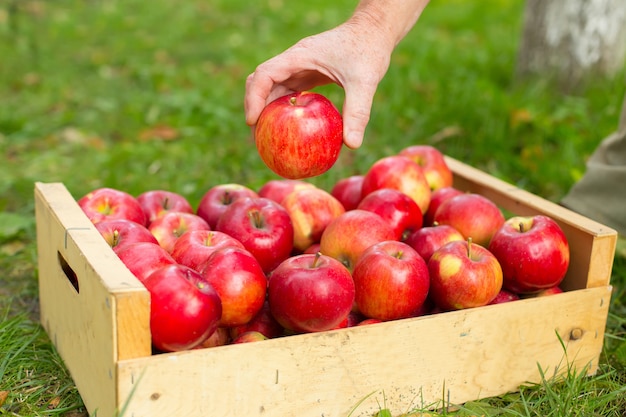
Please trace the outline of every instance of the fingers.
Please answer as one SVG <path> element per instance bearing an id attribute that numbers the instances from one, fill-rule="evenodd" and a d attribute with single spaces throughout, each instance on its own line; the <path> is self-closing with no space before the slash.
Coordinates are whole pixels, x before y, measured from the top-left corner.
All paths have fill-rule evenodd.
<path id="1" fill-rule="evenodd" d="M 345 86 L 346 97 L 343 108 L 343 130 L 344 142 L 346 146 L 352 149 L 358 149 L 362 144 L 365 130 L 370 118 L 372 103 L 376 88 L 376 84 L 372 85 L 364 84 L 360 84 L 357 86 Z"/>

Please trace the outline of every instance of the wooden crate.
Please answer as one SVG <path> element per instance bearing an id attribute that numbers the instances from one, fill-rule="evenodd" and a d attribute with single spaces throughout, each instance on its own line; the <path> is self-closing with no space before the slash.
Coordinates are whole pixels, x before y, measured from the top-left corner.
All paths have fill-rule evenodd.
<path id="1" fill-rule="evenodd" d="M 454 172 L 456 188 L 483 194 L 509 212 L 522 215 L 543 213 L 557 219 L 571 244 L 571 267 L 563 283 L 563 294 L 379 324 L 185 352 L 151 355 L 149 324 L 149 293 L 119 260 L 61 183 L 36 183 L 35 192 L 42 324 L 65 362 L 91 415 L 115 416 L 121 409 L 128 417 L 243 416 L 348 416 L 354 406 L 353 416 L 372 415 L 384 405 L 396 415 L 416 407 L 461 403 L 517 390 L 521 384 L 541 381 L 541 371 L 550 376 L 571 368 L 591 374 L 597 372 L 611 295 L 610 278 L 617 235 L 613 230 L 448 157 L 447 161 Z"/>

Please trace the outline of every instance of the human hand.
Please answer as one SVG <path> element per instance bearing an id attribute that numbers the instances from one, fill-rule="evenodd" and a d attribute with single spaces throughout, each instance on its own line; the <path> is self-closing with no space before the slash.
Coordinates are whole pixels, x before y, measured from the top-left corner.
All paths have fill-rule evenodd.
<path id="1" fill-rule="evenodd" d="M 293 92 L 310 90 L 318 86 L 334 83 L 344 88 L 345 98 L 342 111 L 343 119 L 343 139 L 346 146 L 355 149 L 361 146 L 365 130 L 370 117 L 373 98 L 378 85 L 389 67 L 390 55 L 396 43 L 383 32 L 374 30 L 366 25 L 353 21 L 349 21 L 333 29 L 303 39 L 282 53 L 259 65 L 246 81 L 245 106 L 246 123 L 251 126 L 255 125 L 262 110 L 270 102 L 279 97 Z"/>

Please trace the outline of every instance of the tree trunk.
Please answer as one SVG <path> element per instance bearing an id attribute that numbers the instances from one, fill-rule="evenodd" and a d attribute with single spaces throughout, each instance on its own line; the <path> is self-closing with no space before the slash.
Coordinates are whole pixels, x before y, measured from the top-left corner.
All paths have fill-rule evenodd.
<path id="1" fill-rule="evenodd" d="M 626 2 L 622 0 L 527 0 L 524 15 L 524 25 L 518 57 L 517 68 L 517 76 L 539 75 L 555 79 L 563 88 L 570 89 L 589 76 L 612 76 L 623 67 L 626 55 Z"/>

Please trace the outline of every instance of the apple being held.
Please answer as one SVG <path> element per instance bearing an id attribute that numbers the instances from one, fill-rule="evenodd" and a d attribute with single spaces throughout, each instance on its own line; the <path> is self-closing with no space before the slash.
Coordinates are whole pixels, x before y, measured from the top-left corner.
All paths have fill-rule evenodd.
<path id="1" fill-rule="evenodd" d="M 355 290 L 353 280 L 349 271 L 337 260 L 328 256 L 319 254 L 304 254 L 291 257 L 282 262 L 272 273 L 269 279 L 268 294 L 268 300 L 272 314 L 283 327 L 294 332 L 313 332 L 324 331 L 336 328 L 344 321 L 351 311 L 354 303 Z"/>
<path id="2" fill-rule="evenodd" d="M 147 242 L 136 242 L 114 248 L 115 252 L 120 259 L 139 281 L 143 282 L 150 274 L 161 267 L 177 263 L 172 256 L 161 246 L 157 243 Z"/>
<path id="3" fill-rule="evenodd" d="M 128 193 L 123 191 L 106 187 L 93 190 L 77 200 L 77 203 L 82 210 L 93 223 L 97 223 L 104 220 L 121 219 L 125 219 L 130 220 L 145 226 L 147 225 L 147 218 L 141 206 L 135 197 Z"/>
<path id="4" fill-rule="evenodd" d="M 355 301 L 359 312 L 368 317 L 385 321 L 409 317 L 423 305 L 427 297 L 430 284 L 429 272 L 426 262 L 414 249 L 402 242 L 392 240 L 378 243 L 368 248 L 357 261 L 352 274 L 355 287 Z"/>
<path id="5" fill-rule="evenodd" d="M 515 216 L 508 219 L 494 235 L 488 249 L 496 256 L 502 267 L 504 278 L 504 287 L 509 290 L 520 294 L 531 293 L 558 286 L 564 278 L 569 266 L 570 258 L 569 245 L 567 239 L 558 223 L 548 216 L 542 215 L 533 216 Z"/>
<path id="6" fill-rule="evenodd" d="M 142 193 L 137 196 L 137 200 L 146 214 L 148 225 L 157 218 L 170 211 L 192 213 L 194 212 L 192 206 L 185 197 L 180 194 L 166 190 L 150 190 Z"/>
<path id="7" fill-rule="evenodd" d="M 305 250 L 315 243 L 319 243 L 323 232 L 329 223 L 345 212 L 343 205 L 334 197 L 330 193 L 320 188 L 312 187 L 295 190 L 285 197 L 281 204 L 289 214 L 293 225 L 294 233 L 293 245 L 296 250 L 301 252 Z"/>
<path id="8" fill-rule="evenodd" d="M 106 220 L 96 223 L 95 226 L 98 231 L 112 248 L 116 250 L 125 245 L 136 242 L 149 242 L 157 244 L 158 243 L 156 239 L 146 227 L 136 222 L 124 219 L 115 219 L 111 220 Z"/>
<path id="9" fill-rule="evenodd" d="M 424 216 L 423 222 L 424 226 L 432 226 L 434 223 L 434 216 L 439 206 L 449 199 L 455 196 L 463 194 L 464 192 L 454 187 L 444 187 L 433 191 L 431 194 L 431 200 L 428 208 Z"/>
<path id="10" fill-rule="evenodd" d="M 338 180 L 331 189 L 330 193 L 342 203 L 346 211 L 352 210 L 356 208 L 362 199 L 362 187 L 364 175 L 353 175 Z"/>
<path id="11" fill-rule="evenodd" d="M 210 255 L 218 249 L 225 247 L 238 247 L 242 249 L 245 247 L 238 240 L 224 233 L 210 230 L 193 230 L 185 233 L 178 238 L 174 244 L 171 254 L 177 263 L 187 266 L 197 271 L 201 270 L 203 266 L 207 261 Z"/>
<path id="12" fill-rule="evenodd" d="M 246 324 L 261 310 L 265 301 L 267 286 L 267 279 L 260 265 L 253 255 L 244 249 L 235 247 L 224 247 L 212 253 L 204 265 L 200 275 L 217 291 L 222 303 L 222 315 L 220 321 L 220 326 L 230 327 Z"/>
<path id="13" fill-rule="evenodd" d="M 288 212 L 283 206 L 270 199 L 258 197 L 241 199 L 232 203 L 220 218 L 215 229 L 231 236 L 240 241 L 243 245 L 259 262 L 264 272 L 268 274 L 284 260 L 290 256 L 293 249 L 294 229 Z"/>
<path id="14" fill-rule="evenodd" d="M 399 155 L 408 157 L 420 165 L 422 168 L 427 181 L 430 186 L 431 190 L 436 190 L 445 187 L 450 187 L 453 183 L 453 174 L 446 162 L 443 153 L 436 148 L 430 145 L 412 145 L 400 150 Z"/>
<path id="15" fill-rule="evenodd" d="M 238 200 L 244 198 L 254 198 L 258 197 L 257 192 L 243 185 L 234 183 L 228 183 L 224 184 L 219 184 L 212 187 L 207 190 L 202 197 L 197 207 L 196 214 L 204 219 L 209 225 L 212 230 L 215 230 L 219 218 L 229 205 Z"/>
<path id="16" fill-rule="evenodd" d="M 370 193 L 378 189 L 387 188 L 395 189 L 402 192 L 412 198 L 420 208 L 423 214 L 426 212 L 430 203 L 431 195 L 431 190 L 423 171 L 422 167 L 408 157 L 396 155 L 392 155 L 380 159 L 375 162 L 364 175 L 362 187 L 362 198 L 364 198 Z"/>
<path id="17" fill-rule="evenodd" d="M 377 214 L 366 210 L 355 209 L 346 212 L 335 219 L 327 226 L 322 235 L 320 243 L 320 251 L 324 254 L 332 257 L 338 260 L 351 271 L 352 271 L 358 259 L 367 248 L 376 243 L 388 240 L 394 240 L 396 235 L 390 224 Z"/>
<path id="18" fill-rule="evenodd" d="M 502 288 L 502 270 L 498 261 L 494 255 L 485 248 L 469 240 L 465 241 L 453 241 L 446 244 L 434 252 L 428 263 L 428 267 L 431 280 L 430 292 L 429 296 L 438 308 L 445 310 L 456 310 L 482 306 L 489 304 L 498 294 Z"/>
<path id="19" fill-rule="evenodd" d="M 455 228 L 463 235 L 465 239 L 471 238 L 474 244 L 478 244 L 487 248 L 492 237 L 501 227 L 505 223 L 505 218 L 498 206 L 489 199 L 479 194 L 473 193 L 464 193 L 446 200 L 437 210 L 434 217 L 434 223 L 450 225 Z"/>
<path id="20" fill-rule="evenodd" d="M 171 211 L 166 213 L 152 222 L 148 226 L 149 231 L 153 234 L 162 247 L 171 253 L 178 238 L 187 232 L 195 230 L 212 230 L 207 222 L 201 217 L 193 213 L 175 212 Z"/>
<path id="21" fill-rule="evenodd" d="M 433 226 L 426 226 L 414 231 L 406 238 L 405 242 L 420 254 L 423 259 L 428 262 L 433 253 L 439 248 L 449 242 L 457 240 L 464 240 L 464 236 L 457 230 L 453 227 L 448 225 L 435 225 Z"/>
<path id="22" fill-rule="evenodd" d="M 277 179 L 269 180 L 259 188 L 258 193 L 259 197 L 267 198 L 281 204 L 286 196 L 292 192 L 304 188 L 312 188 L 317 187 L 313 184 L 302 180 L 286 179 Z"/>
<path id="23" fill-rule="evenodd" d="M 151 297 L 150 314 L 150 326 L 153 344 L 159 351 L 178 351 L 191 349 L 199 345 L 216 331 L 222 312 L 221 301 L 217 293 L 210 284 L 205 281 L 199 273 L 185 266 L 175 264 L 160 268 L 149 275 L 143 282 Z"/>
<path id="24" fill-rule="evenodd" d="M 277 98 L 266 106 L 260 115 L 255 130 L 255 141 L 260 157 L 271 170 L 282 177 L 289 179 L 302 179 L 321 175 L 332 167 L 338 158 L 343 144 L 343 127 L 342 116 L 330 100 L 320 94 L 305 91 L 290 94 Z"/>
<path id="25" fill-rule="evenodd" d="M 421 228 L 423 221 L 423 215 L 420 208 L 414 200 L 402 192 L 395 189 L 383 188 L 374 191 L 365 196 L 360 203 L 357 208 L 363 210 L 370 211 L 380 216 L 387 221 L 394 231 L 396 240 L 403 241 L 411 232 Z"/>

